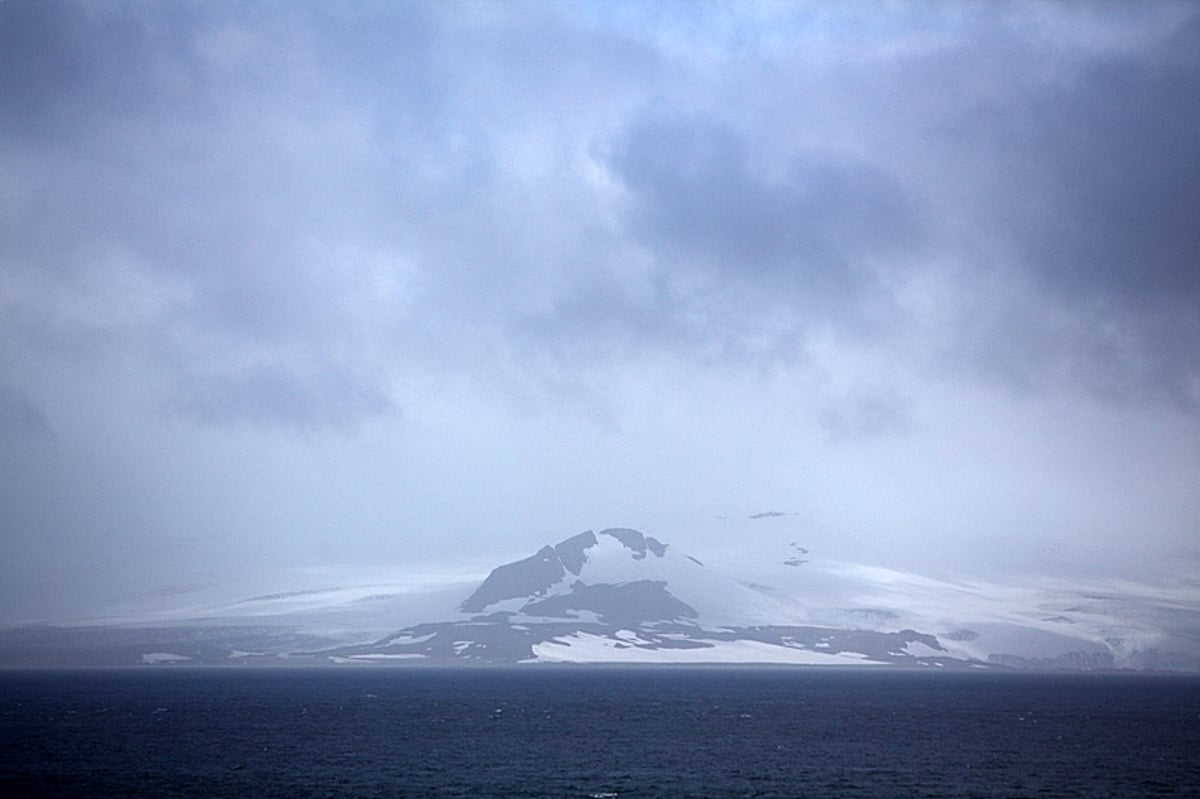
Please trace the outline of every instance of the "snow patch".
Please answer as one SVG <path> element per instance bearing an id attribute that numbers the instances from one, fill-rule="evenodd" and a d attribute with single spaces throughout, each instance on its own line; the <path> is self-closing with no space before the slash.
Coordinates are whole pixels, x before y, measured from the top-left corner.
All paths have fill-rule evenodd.
<path id="1" fill-rule="evenodd" d="M 388 638 L 386 644 L 415 644 L 424 643 L 434 638 L 437 633 L 428 633 L 430 634 L 419 635 L 403 634 Z"/>
<path id="2" fill-rule="evenodd" d="M 334 663 L 345 664 L 381 662 L 403 660 L 417 660 L 426 658 L 425 654 L 415 653 L 365 653 L 346 656 L 333 656 L 329 659 Z"/>
<path id="3" fill-rule="evenodd" d="M 621 637 L 608 637 L 587 633 L 579 633 L 533 645 L 534 662 L 555 663 L 695 663 L 831 665 L 887 665 L 859 653 L 828 653 L 787 647 L 752 640 L 714 641 L 702 647 L 685 649 L 669 648 L 652 648 L 649 643 L 630 631 L 623 630 Z"/>

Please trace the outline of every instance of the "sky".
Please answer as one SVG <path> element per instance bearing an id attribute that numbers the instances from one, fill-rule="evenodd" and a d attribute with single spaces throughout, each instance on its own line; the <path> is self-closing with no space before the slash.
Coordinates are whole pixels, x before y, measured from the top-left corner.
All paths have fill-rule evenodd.
<path id="1" fill-rule="evenodd" d="M 939 575 L 1159 582 L 1197 573 L 1200 548 L 1200 5 L 1169 3 L 80 2 L 0 1 L 0 623 L 85 614 L 121 597 L 160 597 L 194 586 L 365 571 L 432 578 L 481 572 L 583 530 L 627 525 L 709 558 L 797 541 L 817 556 Z"/>

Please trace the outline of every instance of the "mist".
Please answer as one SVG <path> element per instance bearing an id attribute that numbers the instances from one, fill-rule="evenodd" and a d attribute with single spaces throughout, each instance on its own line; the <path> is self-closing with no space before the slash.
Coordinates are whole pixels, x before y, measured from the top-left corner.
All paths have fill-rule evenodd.
<path id="1" fill-rule="evenodd" d="M 799 540 L 814 556 L 949 577 L 1156 581 L 1192 576 L 1200 562 L 1200 73 L 1200 14 L 1188 3 L 979 5 L 771 4 L 107 4 L 6 0 L 0 13 L 0 622 L 76 617 L 136 596 L 153 605 L 190 586 L 272 585 L 385 571 L 399 579 L 456 581 L 588 528 L 633 526 L 698 556 Z"/>

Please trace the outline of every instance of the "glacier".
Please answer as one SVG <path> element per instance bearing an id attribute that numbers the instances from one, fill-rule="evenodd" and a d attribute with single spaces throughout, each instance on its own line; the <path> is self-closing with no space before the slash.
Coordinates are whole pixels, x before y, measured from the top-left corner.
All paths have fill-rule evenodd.
<path id="1" fill-rule="evenodd" d="M 933 577 L 871 565 L 824 559 L 793 542 L 784 551 L 756 551 L 749 544 L 733 565 L 702 560 L 630 527 L 581 532 L 495 568 L 482 577 L 436 581 L 376 581 L 317 588 L 292 586 L 219 600 L 181 592 L 175 605 L 150 612 L 0 628 L 0 666 L 142 665 L 173 668 L 179 665 L 673 663 L 743 663 L 925 668 L 1200 671 L 1200 595 L 1192 583 L 1153 586 L 1113 581 L 1084 584 L 1044 579 L 1022 583 Z"/>

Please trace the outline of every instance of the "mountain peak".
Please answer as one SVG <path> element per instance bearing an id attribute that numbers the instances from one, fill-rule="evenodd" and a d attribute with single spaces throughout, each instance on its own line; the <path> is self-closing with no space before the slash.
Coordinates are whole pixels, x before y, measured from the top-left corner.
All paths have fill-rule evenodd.
<path id="1" fill-rule="evenodd" d="M 637 530 L 626 528 L 609 528 L 601 531 L 600 535 L 606 535 L 615 539 L 634 552 L 634 558 L 639 560 L 646 557 L 647 551 L 660 558 L 665 555 L 666 546 L 652 537 L 646 536 Z"/>
<path id="2" fill-rule="evenodd" d="M 586 560 L 586 550 L 597 545 L 598 541 L 595 534 L 589 530 L 566 539 L 552 548 L 564 568 L 575 576 L 579 575 Z"/>
<path id="3" fill-rule="evenodd" d="M 504 600 L 528 600 L 546 595 L 552 587 L 563 582 L 568 573 L 580 578 L 590 553 L 603 546 L 603 539 L 610 539 L 629 551 L 632 560 L 645 560 L 649 554 L 661 559 L 666 553 L 666 545 L 631 528 L 606 528 L 598 534 L 590 530 L 577 534 L 554 545 L 546 545 L 530 557 L 495 568 L 478 588 L 460 607 L 463 612 L 478 613 Z"/>

